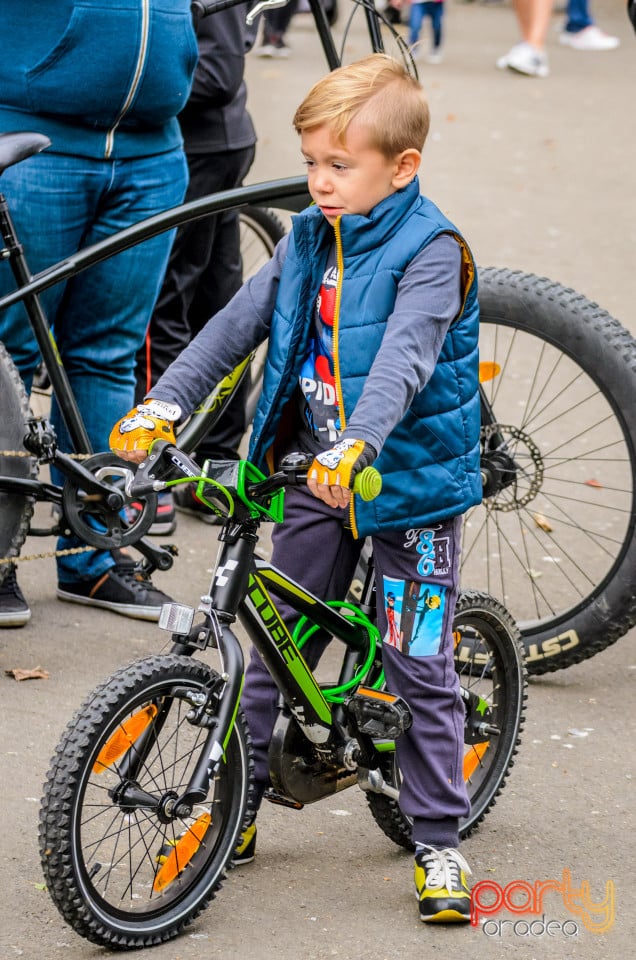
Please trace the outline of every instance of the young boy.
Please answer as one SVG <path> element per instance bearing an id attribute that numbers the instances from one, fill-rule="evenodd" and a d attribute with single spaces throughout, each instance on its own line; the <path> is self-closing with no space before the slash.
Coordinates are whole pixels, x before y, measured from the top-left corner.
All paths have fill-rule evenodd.
<path id="1" fill-rule="evenodd" d="M 417 174 L 430 122 L 422 87 L 389 57 L 376 54 L 330 73 L 313 87 L 294 116 L 314 205 L 295 218 L 290 235 L 281 241 L 271 262 L 250 280 L 169 368 L 144 403 L 114 427 L 110 446 L 131 460 L 142 461 L 151 442 L 182 415 L 259 343 L 269 336 L 263 391 L 254 423 L 249 458 L 263 470 L 274 467 L 285 453 L 301 449 L 314 455 L 307 488 L 287 490 L 284 523 L 273 530 L 273 562 L 304 586 L 330 600 L 344 597 L 365 536 L 372 536 L 376 567 L 379 629 L 386 638 L 383 655 L 388 689 L 406 699 L 414 716 L 411 728 L 396 742 L 402 778 L 400 808 L 413 822 L 416 885 L 422 921 L 468 921 L 470 911 L 469 868 L 457 849 L 459 820 L 470 809 L 463 779 L 463 711 L 453 660 L 451 625 L 457 593 L 462 512 L 480 500 L 478 368 L 477 361 L 478 315 L 474 262 L 462 237 L 431 201 L 421 196 Z M 252 734 L 259 796 L 268 783 L 267 752 L 276 714 L 277 693 L 257 654 L 252 650 L 242 702 Z M 361 467 L 374 461 L 383 478 L 383 492 L 370 504 L 351 497 L 349 483 Z M 252 859 L 256 827 L 249 828 L 235 859 Z M 316 643 L 307 658 L 313 667 L 325 646 Z M 385 611 L 393 606 L 391 631 Z"/>

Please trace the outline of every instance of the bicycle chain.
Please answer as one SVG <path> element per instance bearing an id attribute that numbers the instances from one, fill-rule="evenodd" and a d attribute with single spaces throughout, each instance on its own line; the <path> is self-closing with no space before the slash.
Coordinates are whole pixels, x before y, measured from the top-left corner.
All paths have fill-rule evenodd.
<path id="1" fill-rule="evenodd" d="M 35 459 L 34 455 L 26 451 L 18 451 L 0 450 L 0 456 L 11 457 L 18 457 Z M 95 454 L 85 454 L 70 453 L 66 454 L 70 459 L 81 460 L 89 459 Z"/>
<path id="2" fill-rule="evenodd" d="M 0 565 L 11 564 L 17 564 L 29 561 L 43 559 L 72 555 L 96 550 L 98 548 L 88 545 L 81 547 L 35 554 L 24 556 L 0 558 Z"/>
<path id="3" fill-rule="evenodd" d="M 86 545 L 82 547 L 65 549 L 34 554 L 26 556 L 0 558 L 0 565 L 12 563 L 16 564 L 34 560 L 53 558 L 94 551 L 98 548 L 92 546 Z M 32 454 L 26 451 L 16 451 L 0 450 L 0 456 L 9 457 L 17 457 L 34 459 Z M 67 454 L 71 459 L 80 460 L 89 459 L 93 454 Z"/>

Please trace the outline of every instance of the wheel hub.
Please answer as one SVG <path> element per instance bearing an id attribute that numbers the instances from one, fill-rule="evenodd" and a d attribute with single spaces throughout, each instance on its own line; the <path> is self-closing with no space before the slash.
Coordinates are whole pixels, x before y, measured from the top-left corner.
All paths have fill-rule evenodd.
<path id="1" fill-rule="evenodd" d="M 483 486 L 483 498 L 488 501 L 488 506 L 491 510 L 510 512 L 524 507 L 535 499 L 542 486 L 544 474 L 544 465 L 541 452 L 530 436 L 514 426 L 497 423 L 483 426 L 480 432 L 482 450 L 480 466 Z"/>

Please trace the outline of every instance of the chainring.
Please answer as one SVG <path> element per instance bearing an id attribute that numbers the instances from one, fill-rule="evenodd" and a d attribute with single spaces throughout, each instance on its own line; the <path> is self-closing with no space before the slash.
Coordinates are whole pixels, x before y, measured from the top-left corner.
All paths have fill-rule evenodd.
<path id="1" fill-rule="evenodd" d="M 81 479 L 70 476 L 65 479 L 62 496 L 62 506 L 67 523 L 73 533 L 87 544 L 104 549 L 118 548 L 134 544 L 148 531 L 156 515 L 157 495 L 151 492 L 135 500 L 135 511 L 112 509 L 101 495 L 87 492 L 81 487 Z M 131 506 L 132 500 L 124 493 L 124 477 L 135 469 L 132 464 L 111 453 L 100 453 L 84 461 L 82 466 L 102 482 L 109 483 L 115 491 L 124 497 L 126 507 Z"/>

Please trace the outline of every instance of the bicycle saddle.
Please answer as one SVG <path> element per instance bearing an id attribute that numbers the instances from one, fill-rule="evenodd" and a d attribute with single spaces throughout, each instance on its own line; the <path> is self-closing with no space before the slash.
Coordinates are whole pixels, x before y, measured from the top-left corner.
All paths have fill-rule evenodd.
<path id="1" fill-rule="evenodd" d="M 10 166 L 46 149 L 51 143 L 50 139 L 44 135 L 32 132 L 13 132 L 0 134 L 0 174 Z"/>

